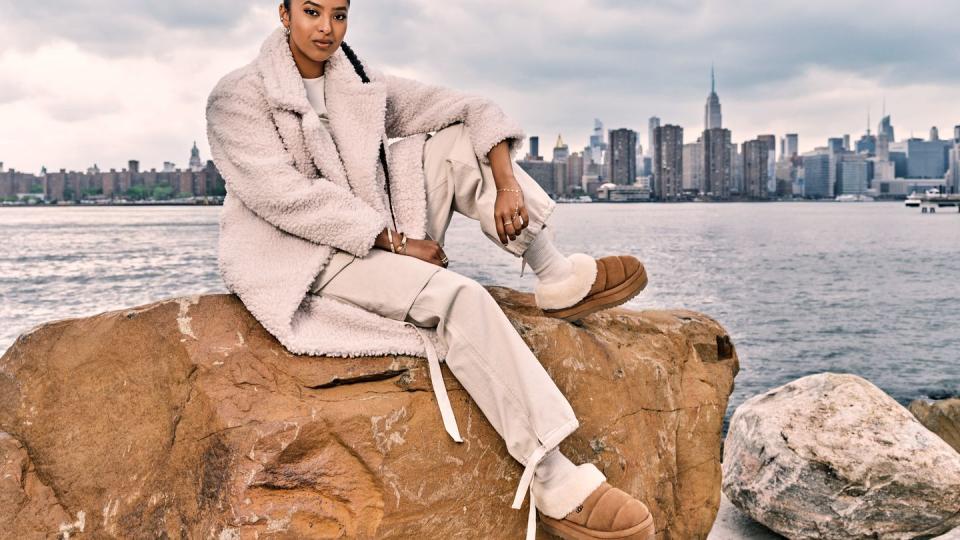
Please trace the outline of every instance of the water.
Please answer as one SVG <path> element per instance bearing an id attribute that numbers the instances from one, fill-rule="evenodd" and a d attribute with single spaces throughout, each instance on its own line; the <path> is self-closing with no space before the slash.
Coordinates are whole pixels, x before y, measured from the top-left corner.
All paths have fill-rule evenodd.
<path id="1" fill-rule="evenodd" d="M 581 251 L 597 256 L 629 252 L 643 259 L 651 280 L 646 290 L 626 306 L 640 309 L 686 308 L 706 313 L 724 324 L 736 344 L 742 364 L 727 416 L 746 398 L 805 375 L 826 371 L 854 373 L 870 380 L 905 405 L 914 398 L 960 394 L 960 216 L 953 211 L 929 216 L 896 203 L 644 204 L 592 204 L 559 204 L 554 215 L 557 245 L 565 252 Z M 77 208 L 0 208 L 0 233 L 5 240 L 0 259 L 0 350 L 5 350 L 19 334 L 39 323 L 135 306 L 173 296 L 226 292 L 215 267 L 219 207 L 85 207 Z M 519 278 L 519 262 L 483 237 L 475 222 L 456 215 L 447 234 L 446 249 L 453 269 L 483 282 L 531 291 L 535 281 L 531 271 Z"/>

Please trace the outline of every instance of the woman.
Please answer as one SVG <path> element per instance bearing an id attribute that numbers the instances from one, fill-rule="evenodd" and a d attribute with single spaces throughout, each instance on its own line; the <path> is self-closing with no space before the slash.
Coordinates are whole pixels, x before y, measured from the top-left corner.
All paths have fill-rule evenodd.
<path id="1" fill-rule="evenodd" d="M 281 26 L 264 42 L 257 60 L 224 76 L 211 93 L 207 108 L 208 134 L 214 161 L 225 178 L 228 192 L 221 215 L 219 265 L 224 281 L 271 334 L 293 353 L 330 356 L 415 355 L 427 358 L 444 426 L 455 441 L 462 442 L 439 372 L 442 359 L 504 440 L 511 455 L 526 466 L 512 507 L 520 508 L 528 488 L 531 495 L 528 537 L 534 533 L 536 509 L 547 529 L 565 538 L 653 538 L 653 519 L 642 502 L 609 485 L 594 464 L 573 465 L 556 446 L 579 426 L 572 408 L 487 291 L 476 282 L 450 270 L 441 244 L 453 210 L 478 220 L 485 235 L 509 252 L 531 266 L 538 278 L 534 298 L 546 314 L 571 321 L 629 300 L 647 284 L 643 266 L 631 256 L 609 256 L 597 260 L 583 253 L 562 256 L 544 230 L 556 203 L 512 161 L 524 139 L 523 130 L 490 100 L 374 71 L 344 43 L 350 0 L 285 0 L 279 7 Z"/>

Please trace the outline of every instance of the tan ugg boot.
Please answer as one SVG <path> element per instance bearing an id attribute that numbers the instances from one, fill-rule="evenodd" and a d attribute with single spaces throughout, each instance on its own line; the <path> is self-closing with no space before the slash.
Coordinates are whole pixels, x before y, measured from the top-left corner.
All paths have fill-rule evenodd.
<path id="1" fill-rule="evenodd" d="M 645 505 L 625 492 L 604 482 L 579 506 L 562 519 L 555 519 L 540 513 L 541 525 L 548 532 L 564 540 L 619 539 L 640 540 L 653 540 L 655 533 L 653 517 Z"/>
<path id="2" fill-rule="evenodd" d="M 644 266 L 637 258 L 630 255 L 607 256 L 599 259 L 594 259 L 584 254 L 577 253 L 569 256 L 574 265 L 574 272 L 569 279 L 570 283 L 553 283 L 538 285 L 534 292 L 538 305 L 546 315 L 574 322 L 595 312 L 622 304 L 639 294 L 647 286 L 648 280 Z M 590 288 L 583 287 L 583 283 L 591 283 Z M 576 286 L 575 281 L 581 284 Z"/>

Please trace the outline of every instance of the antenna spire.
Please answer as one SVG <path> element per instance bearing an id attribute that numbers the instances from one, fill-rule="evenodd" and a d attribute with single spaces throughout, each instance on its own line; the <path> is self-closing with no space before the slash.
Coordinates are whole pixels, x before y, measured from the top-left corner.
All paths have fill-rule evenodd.
<path id="1" fill-rule="evenodd" d="M 714 93 L 716 92 L 716 85 L 715 70 L 713 62 L 711 65 L 711 92 Z"/>

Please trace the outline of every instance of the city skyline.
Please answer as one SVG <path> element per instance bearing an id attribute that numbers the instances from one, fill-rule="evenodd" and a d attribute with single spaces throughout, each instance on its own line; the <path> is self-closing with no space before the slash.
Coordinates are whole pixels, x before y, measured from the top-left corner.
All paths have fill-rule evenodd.
<path id="1" fill-rule="evenodd" d="M 469 1 L 453 8 L 421 0 L 385 3 L 355 2 L 347 41 L 366 59 L 382 70 L 490 97 L 521 122 L 528 134 L 551 140 L 560 132 L 574 150 L 587 145 L 593 118 L 603 118 L 609 129 L 635 129 L 645 149 L 649 144 L 647 119 L 655 115 L 675 125 L 700 126 L 710 66 L 716 64 L 718 90 L 724 97 L 725 126 L 739 143 L 761 134 L 801 133 L 800 152 L 806 152 L 830 137 L 863 132 L 869 109 L 877 119 L 885 102 L 903 137 L 926 134 L 932 125 L 947 134 L 960 116 L 960 77 L 954 69 L 957 49 L 946 40 L 960 11 L 958 4 L 942 0 L 907 6 L 893 1 L 834 4 L 821 0 L 776 4 L 747 0 L 733 7 L 706 0 L 672 0 L 639 6 L 617 0 L 532 1 L 519 4 L 505 0 Z M 179 155 L 183 142 L 197 139 L 202 155 L 209 156 L 203 111 L 207 94 L 221 75 L 252 60 L 265 36 L 278 25 L 277 2 L 238 0 L 227 5 L 176 0 L 155 5 L 90 0 L 84 8 L 52 17 L 35 3 L 0 4 L 0 70 L 18 75 L 0 80 L 0 112 L 6 127 L 0 131 L 0 160 L 20 170 L 83 169 L 94 163 L 117 168 L 133 157 L 150 168 Z M 910 28 L 910 40 L 886 40 Z M 412 31 L 429 25 L 431 32 Z"/>

